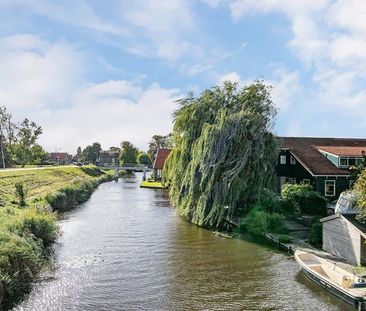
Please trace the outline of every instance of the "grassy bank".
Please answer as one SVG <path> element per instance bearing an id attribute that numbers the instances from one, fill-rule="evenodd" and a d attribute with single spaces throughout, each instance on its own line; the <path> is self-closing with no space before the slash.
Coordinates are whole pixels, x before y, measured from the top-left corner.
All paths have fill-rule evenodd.
<path id="1" fill-rule="evenodd" d="M 89 166 L 87 167 L 62 167 L 42 169 L 9 171 L 0 172 L 0 302 L 8 306 L 28 290 L 30 285 L 47 262 L 47 250 L 57 235 L 56 215 L 54 211 L 64 211 L 74 207 L 79 203 L 85 202 L 97 186 L 104 181 L 111 180 L 113 176 L 95 167 Z M 21 201 L 15 190 L 15 186 L 19 182 L 25 194 L 25 206 L 22 206 Z"/>

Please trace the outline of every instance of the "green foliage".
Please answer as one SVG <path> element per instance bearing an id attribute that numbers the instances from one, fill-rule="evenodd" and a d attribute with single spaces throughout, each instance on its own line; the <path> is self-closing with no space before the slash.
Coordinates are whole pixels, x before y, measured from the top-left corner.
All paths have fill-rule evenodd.
<path id="1" fill-rule="evenodd" d="M 57 232 L 56 220 L 54 214 L 42 208 L 33 207 L 24 209 L 10 208 L 0 211 L 0 282 L 3 292 L 5 300 L 11 300 L 15 298 L 29 287 L 30 283 L 45 264 L 47 260 L 44 253 L 44 249 L 55 239 Z"/>
<path id="2" fill-rule="evenodd" d="M 38 138 L 42 133 L 42 128 L 34 122 L 30 121 L 26 118 L 19 126 L 17 137 L 17 143 L 15 146 L 15 154 L 16 162 L 24 167 L 25 164 L 32 163 L 33 159 L 32 155 L 32 151 L 39 154 L 39 148 L 31 149 L 35 147 L 36 142 Z"/>
<path id="3" fill-rule="evenodd" d="M 277 213 L 269 213 L 265 211 L 254 208 L 248 214 L 244 219 L 243 224 L 244 228 L 250 233 L 254 235 L 262 235 L 266 233 L 286 233 L 286 229 L 281 215 Z"/>
<path id="4" fill-rule="evenodd" d="M 313 190 L 313 188 L 309 185 L 289 184 L 285 184 L 281 190 L 281 195 L 285 206 L 287 205 L 292 210 L 298 210 L 305 214 L 314 215 L 319 215 L 326 216 L 326 210 L 327 200 L 319 193 Z"/>
<path id="5" fill-rule="evenodd" d="M 91 195 L 94 190 L 102 183 L 109 180 L 113 179 L 113 174 L 106 174 L 101 177 L 86 181 L 84 180 L 76 180 L 72 183 L 58 190 L 57 192 L 46 195 L 46 201 L 51 205 L 54 210 L 61 211 L 65 211 L 74 208 L 76 205 L 87 201 Z"/>
<path id="6" fill-rule="evenodd" d="M 223 219 L 239 213 L 239 209 L 247 209 L 260 198 L 263 188 L 273 188 L 274 165 L 277 155 L 277 144 L 271 132 L 276 111 L 270 98 L 270 88 L 261 83 L 257 82 L 238 90 L 237 84 L 227 82 L 221 87 L 216 87 L 205 91 L 199 97 L 195 97 L 191 94 L 187 98 L 180 100 L 180 108 L 174 113 L 173 143 L 174 147 L 167 160 L 164 170 L 164 181 L 170 184 L 170 197 L 178 212 L 192 222 L 200 226 L 219 227 Z"/>
<path id="7" fill-rule="evenodd" d="M 169 134 L 165 136 L 159 135 L 154 135 L 149 143 L 149 148 L 148 152 L 147 152 L 150 158 L 150 159 L 154 159 L 155 156 L 159 148 L 172 148 L 172 136 L 173 135 Z"/>
<path id="8" fill-rule="evenodd" d="M 144 152 L 140 152 L 137 157 L 137 163 L 141 165 L 151 165 L 151 160 L 148 154 Z"/>
<path id="9" fill-rule="evenodd" d="M 263 211 L 271 213 L 275 212 L 279 213 L 283 212 L 281 202 L 279 198 L 276 193 L 268 189 L 264 189 L 262 192 L 258 202 L 255 203 L 255 207 L 259 210 L 263 210 Z"/>
<path id="10" fill-rule="evenodd" d="M 101 149 L 101 144 L 97 142 L 96 142 L 91 145 L 88 145 L 82 152 L 82 158 L 91 163 L 95 164 L 99 156 Z"/>
<path id="11" fill-rule="evenodd" d="M 127 141 L 123 141 L 121 144 L 121 151 L 119 161 L 120 159 L 121 164 L 133 164 L 137 163 L 137 161 L 138 149 L 131 143 Z"/>
<path id="12" fill-rule="evenodd" d="M 356 201 L 354 205 L 359 209 L 359 213 L 356 217 L 361 221 L 365 221 L 366 219 L 366 169 L 363 169 L 358 176 L 357 180 L 356 181 L 353 186 L 353 190 L 356 195 Z"/>
<path id="13" fill-rule="evenodd" d="M 0 171 L 0 199 L 7 205 L 12 205 L 10 204 L 19 205 L 19 200 L 14 190 L 14 185 L 19 182 L 22 182 L 25 189 L 27 189 L 27 201 L 28 205 L 35 201 L 42 202 L 46 194 L 53 193 L 65 185 L 73 182 L 78 179 L 89 180 L 99 177 L 105 174 L 102 170 L 94 166 L 84 166 L 80 167 L 56 167 L 44 169 L 24 170 L 18 170 Z"/>
<path id="14" fill-rule="evenodd" d="M 286 234 L 278 234 L 277 236 L 279 243 L 284 243 L 289 244 L 293 242 L 293 241 L 292 237 Z"/>
<path id="15" fill-rule="evenodd" d="M 48 193 L 61 193 L 66 196 L 62 207 L 70 203 L 74 204 L 86 201 L 92 192 L 102 181 L 111 180 L 113 173 L 108 174 L 93 166 L 86 167 L 59 167 L 50 169 L 15 171 L 0 171 L 0 195 L 3 199 L 3 205 L 0 210 L 0 288 L 3 294 L 3 302 L 11 302 L 15 300 L 28 290 L 31 283 L 48 261 L 46 250 L 55 239 L 57 235 L 56 215 L 48 209 L 43 207 L 45 205 L 44 196 Z M 20 209 L 16 200 L 13 206 L 11 200 L 16 197 L 13 186 L 17 183 L 21 183 L 23 188 L 29 188 L 28 194 L 29 198 L 27 207 Z M 71 182 L 69 186 L 62 186 Z"/>
<path id="16" fill-rule="evenodd" d="M 27 189 L 24 186 L 22 182 L 19 182 L 15 183 L 15 193 L 19 201 L 19 205 L 21 206 L 25 206 L 26 205 L 26 201 L 25 201 L 27 193 Z"/>
<path id="17" fill-rule="evenodd" d="M 315 218 L 313 221 L 310 232 L 309 240 L 310 244 L 318 248 L 321 248 L 322 246 L 322 224 L 319 220 L 319 218 Z"/>

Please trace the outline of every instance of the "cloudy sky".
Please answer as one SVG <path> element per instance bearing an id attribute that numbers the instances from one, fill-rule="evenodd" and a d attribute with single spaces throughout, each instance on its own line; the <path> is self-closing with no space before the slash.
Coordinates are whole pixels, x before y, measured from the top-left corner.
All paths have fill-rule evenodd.
<path id="1" fill-rule="evenodd" d="M 124 140 L 130 140 L 144 150 L 152 134 L 167 134 L 171 129 L 171 114 L 176 108 L 175 100 L 184 96 L 190 91 L 198 93 L 225 80 L 232 80 L 244 84 L 255 79 L 261 79 L 274 86 L 273 99 L 279 110 L 275 131 L 279 135 L 366 137 L 366 0 L 360 0 L 163 0 L 48 0 L 0 0 L 0 105 L 6 105 L 17 120 L 28 117 L 43 126 L 44 132 L 39 142 L 49 151 L 75 151 L 77 146 L 99 141 L 105 149 Z"/>

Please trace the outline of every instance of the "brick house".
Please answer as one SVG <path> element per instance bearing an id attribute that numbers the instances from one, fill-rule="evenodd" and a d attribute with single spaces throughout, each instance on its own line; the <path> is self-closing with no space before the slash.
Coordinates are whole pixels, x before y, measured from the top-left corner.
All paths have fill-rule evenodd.
<path id="1" fill-rule="evenodd" d="M 49 158 L 49 161 L 52 162 L 63 165 L 72 163 L 73 156 L 72 155 L 65 152 L 52 152 L 48 154 Z"/>

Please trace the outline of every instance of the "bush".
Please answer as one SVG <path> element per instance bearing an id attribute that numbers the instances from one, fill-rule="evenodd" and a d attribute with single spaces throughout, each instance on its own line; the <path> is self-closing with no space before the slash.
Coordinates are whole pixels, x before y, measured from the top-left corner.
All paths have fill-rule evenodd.
<path id="1" fill-rule="evenodd" d="M 282 212 L 279 198 L 276 193 L 267 189 L 264 189 L 259 200 L 255 205 L 255 208 L 265 211 L 269 213 L 278 212 Z"/>
<path id="2" fill-rule="evenodd" d="M 65 211 L 74 208 L 78 204 L 82 203 L 88 200 L 94 190 L 102 183 L 109 180 L 112 180 L 113 176 L 112 174 L 105 174 L 98 178 L 91 180 L 87 181 L 79 180 L 75 180 L 72 184 L 60 189 L 56 192 L 46 196 L 46 201 L 51 205 L 54 210 L 61 211 Z"/>
<path id="3" fill-rule="evenodd" d="M 292 207 L 290 208 L 294 210 L 299 210 L 303 213 L 311 215 L 319 215 L 326 216 L 326 210 L 327 200 L 319 193 L 313 190 L 312 186 L 306 185 L 290 184 L 286 184 L 282 187 L 281 194 L 283 204 L 285 204 Z"/>
<path id="4" fill-rule="evenodd" d="M 22 182 L 18 182 L 16 183 L 15 184 L 15 193 L 19 201 L 19 205 L 23 207 L 24 206 L 26 205 L 25 198 L 26 198 L 27 190 L 24 186 Z"/>
<path id="5" fill-rule="evenodd" d="M 310 244 L 318 248 L 321 248 L 322 246 L 322 224 L 319 220 L 319 218 L 315 218 L 317 219 L 314 219 L 310 232 L 309 239 Z"/>
<path id="6" fill-rule="evenodd" d="M 254 208 L 248 214 L 244 219 L 243 223 L 241 225 L 250 233 L 256 235 L 262 235 L 266 233 L 287 233 L 284 225 L 283 220 L 281 215 L 277 213 L 269 213 L 265 211 Z"/>

